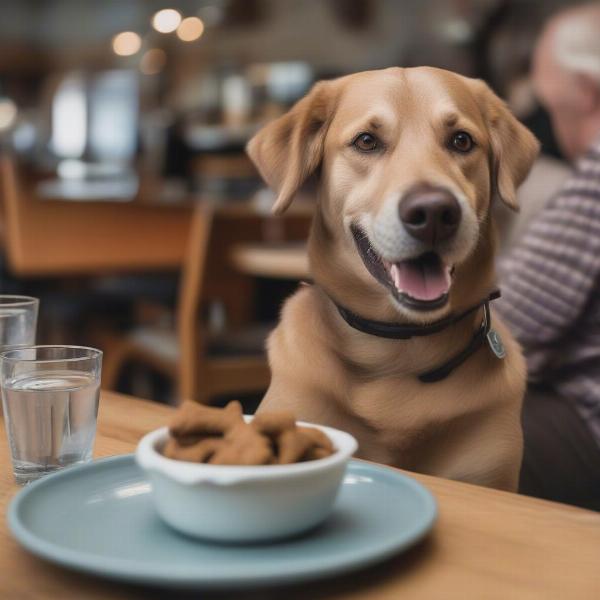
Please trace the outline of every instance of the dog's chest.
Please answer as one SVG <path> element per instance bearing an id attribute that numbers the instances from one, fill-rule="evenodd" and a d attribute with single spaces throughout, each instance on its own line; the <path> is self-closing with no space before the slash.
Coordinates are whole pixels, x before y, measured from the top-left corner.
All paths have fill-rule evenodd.
<path id="1" fill-rule="evenodd" d="M 420 410 L 415 400 L 414 393 L 400 378 L 390 377 L 371 382 L 358 384 L 351 387 L 347 408 L 361 425 L 369 439 L 369 446 L 383 446 L 394 453 L 407 451 L 410 447 L 420 443 L 428 436 L 427 431 L 431 428 L 426 411 Z"/>
<path id="2" fill-rule="evenodd" d="M 472 425 L 473 405 L 470 398 L 465 398 L 465 389 L 459 390 L 453 385 L 445 385 L 443 390 L 421 384 L 412 376 L 383 378 L 371 382 L 356 384 L 351 387 L 346 406 L 354 422 L 361 425 L 361 455 L 372 460 L 380 460 L 399 467 L 411 469 L 419 468 L 434 447 L 439 449 L 445 445 L 444 441 L 461 432 L 467 436 Z M 471 392 L 477 396 L 480 392 L 475 389 Z"/>

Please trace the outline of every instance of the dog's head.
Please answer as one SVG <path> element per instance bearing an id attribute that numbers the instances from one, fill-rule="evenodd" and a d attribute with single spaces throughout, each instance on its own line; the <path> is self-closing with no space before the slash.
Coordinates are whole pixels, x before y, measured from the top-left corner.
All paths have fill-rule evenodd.
<path id="1" fill-rule="evenodd" d="M 248 144 L 248 153 L 269 185 L 279 193 L 273 211 L 284 212 L 305 180 L 317 175 L 320 200 L 313 236 L 311 254 L 314 276 L 327 286 L 353 288 L 365 300 L 390 308 L 412 320 L 425 321 L 438 318 L 459 304 L 458 298 L 476 300 L 492 282 L 493 235 L 490 226 L 490 204 L 494 196 L 516 210 L 516 188 L 525 178 L 538 152 L 538 143 L 483 82 L 433 68 L 393 69 L 365 72 L 318 84 L 290 111 L 261 130 Z M 490 273 L 481 272 L 484 265 Z"/>

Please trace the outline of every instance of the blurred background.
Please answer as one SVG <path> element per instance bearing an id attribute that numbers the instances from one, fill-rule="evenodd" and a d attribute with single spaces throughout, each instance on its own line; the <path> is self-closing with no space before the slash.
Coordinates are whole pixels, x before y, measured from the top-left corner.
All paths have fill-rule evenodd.
<path id="1" fill-rule="evenodd" d="M 268 218 L 273 195 L 265 189 L 242 148 L 259 125 L 286 111 L 317 80 L 361 70 L 395 66 L 434 65 L 486 80 L 543 142 L 543 155 L 525 186 L 529 204 L 519 222 L 502 213 L 504 242 L 515 238 L 539 199 L 549 197 L 568 172 L 551 132 L 548 116 L 537 104 L 528 76 L 532 47 L 544 19 L 569 2 L 554 0 L 192 0 L 185 1 L 131 0 L 1 0 L 0 7 L 0 293 L 32 294 L 41 300 L 38 342 L 95 345 L 105 350 L 103 386 L 167 403 L 183 396 L 215 402 L 239 396 L 251 406 L 269 383 L 263 347 L 284 298 L 308 275 L 304 245 L 312 211 L 311 197 L 304 198 L 285 218 Z"/>

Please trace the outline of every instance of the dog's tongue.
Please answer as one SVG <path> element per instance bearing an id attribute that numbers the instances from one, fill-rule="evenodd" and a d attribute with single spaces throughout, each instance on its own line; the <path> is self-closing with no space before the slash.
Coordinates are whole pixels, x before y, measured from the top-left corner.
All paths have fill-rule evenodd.
<path id="1" fill-rule="evenodd" d="M 397 290 L 417 300 L 426 301 L 435 300 L 448 292 L 450 285 L 450 269 L 445 267 L 437 255 L 430 253 L 418 258 L 394 263 L 390 266 L 390 274 Z"/>

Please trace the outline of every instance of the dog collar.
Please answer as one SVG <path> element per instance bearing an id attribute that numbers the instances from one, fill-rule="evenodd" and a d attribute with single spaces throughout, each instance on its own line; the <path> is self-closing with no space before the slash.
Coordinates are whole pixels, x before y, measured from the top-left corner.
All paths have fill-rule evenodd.
<path id="1" fill-rule="evenodd" d="M 433 383 L 446 378 L 457 368 L 461 365 L 487 341 L 494 354 L 499 358 L 503 358 L 505 354 L 504 348 L 499 335 L 491 326 L 491 313 L 489 307 L 490 302 L 500 297 L 500 290 L 495 290 L 477 304 L 456 315 L 452 315 L 427 325 L 408 325 L 399 323 L 375 321 L 360 316 L 332 300 L 339 313 L 348 325 L 361 332 L 383 338 L 404 340 L 412 338 L 433 335 L 458 322 L 482 307 L 484 311 L 483 318 L 480 326 L 471 339 L 467 347 L 440 366 L 418 375 L 418 379 L 424 383 Z"/>

